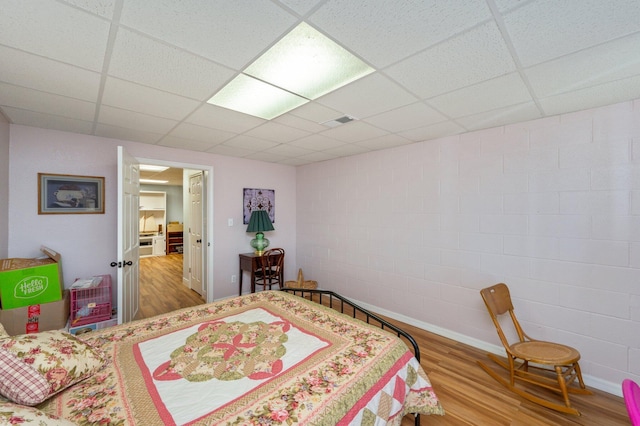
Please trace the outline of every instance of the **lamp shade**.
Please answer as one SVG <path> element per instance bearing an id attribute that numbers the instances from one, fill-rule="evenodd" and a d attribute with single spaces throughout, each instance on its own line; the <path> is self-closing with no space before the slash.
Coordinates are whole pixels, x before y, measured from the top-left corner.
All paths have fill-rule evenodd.
<path id="1" fill-rule="evenodd" d="M 273 225 L 269 218 L 267 211 L 263 210 L 254 210 L 251 214 L 248 226 L 246 232 L 262 232 L 275 230 L 274 229 Z"/>
<path id="2" fill-rule="evenodd" d="M 247 229 L 247 232 L 256 232 L 255 238 L 251 240 L 250 244 L 254 251 L 255 254 L 261 256 L 269 245 L 269 239 L 265 238 L 263 232 L 275 230 L 266 211 L 262 210 L 254 210 L 251 215 Z"/>

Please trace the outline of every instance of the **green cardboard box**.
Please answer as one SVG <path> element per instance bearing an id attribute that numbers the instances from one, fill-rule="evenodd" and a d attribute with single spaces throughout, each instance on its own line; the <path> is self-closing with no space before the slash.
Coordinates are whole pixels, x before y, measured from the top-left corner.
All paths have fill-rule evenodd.
<path id="1" fill-rule="evenodd" d="M 2 309 L 11 309 L 33 305 L 58 301 L 62 299 L 62 291 L 63 283 L 61 266 L 60 262 L 61 258 L 60 254 L 44 246 L 40 249 L 47 257 L 28 259 L 20 258 L 4 259 L 0 260 L 0 305 Z"/>

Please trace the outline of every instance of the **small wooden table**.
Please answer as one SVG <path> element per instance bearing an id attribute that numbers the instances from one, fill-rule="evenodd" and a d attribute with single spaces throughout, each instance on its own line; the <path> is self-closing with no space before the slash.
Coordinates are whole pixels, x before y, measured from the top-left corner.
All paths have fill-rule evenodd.
<path id="1" fill-rule="evenodd" d="M 250 274 L 251 293 L 255 293 L 255 273 L 258 268 L 260 268 L 259 258 L 261 257 L 252 252 L 250 253 L 243 253 L 239 254 L 239 295 L 242 295 L 243 271 L 248 271 Z M 280 282 L 284 282 L 283 278 L 283 274 L 284 266 L 281 270 Z M 275 254 L 271 256 L 278 256 Z"/>

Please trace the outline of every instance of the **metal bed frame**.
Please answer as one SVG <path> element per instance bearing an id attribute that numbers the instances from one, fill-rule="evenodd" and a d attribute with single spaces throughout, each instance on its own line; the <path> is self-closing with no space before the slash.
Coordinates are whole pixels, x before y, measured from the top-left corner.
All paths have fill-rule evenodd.
<path id="1" fill-rule="evenodd" d="M 356 319 L 358 312 L 366 318 L 366 323 L 371 324 L 371 320 L 375 320 L 378 324 L 373 324 L 384 330 L 388 329 L 398 337 L 402 337 L 409 342 L 413 350 L 415 358 L 420 362 L 420 350 L 418 345 L 414 338 L 408 333 L 400 328 L 363 308 L 359 306 L 350 300 L 332 291 L 316 289 L 290 288 L 284 287 L 279 290 L 284 291 L 323 305 L 331 308 L 345 314 L 345 306 L 351 308 L 351 316 Z M 420 414 L 415 412 L 415 426 L 420 426 Z M 313 300 L 313 295 L 318 295 L 318 300 Z M 328 299 L 327 306 L 323 304 L 323 300 Z"/>

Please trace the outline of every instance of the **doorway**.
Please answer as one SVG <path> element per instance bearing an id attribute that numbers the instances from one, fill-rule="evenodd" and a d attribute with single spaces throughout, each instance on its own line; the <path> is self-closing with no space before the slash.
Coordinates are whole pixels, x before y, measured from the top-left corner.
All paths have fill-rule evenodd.
<path id="1" fill-rule="evenodd" d="M 157 161 L 141 159 L 140 184 L 141 193 L 148 191 L 166 193 L 166 207 L 164 220 L 160 226 L 163 230 L 160 234 L 164 249 L 160 252 L 153 250 L 153 255 L 142 255 L 140 259 L 140 294 L 141 306 L 136 320 L 168 312 L 173 310 L 205 303 L 212 297 L 212 284 L 209 273 L 212 267 L 211 238 L 206 232 L 211 215 L 208 200 L 213 197 L 207 196 L 206 188 L 212 172 L 198 167 L 163 163 L 164 170 L 145 171 L 143 165 L 160 166 Z"/>

